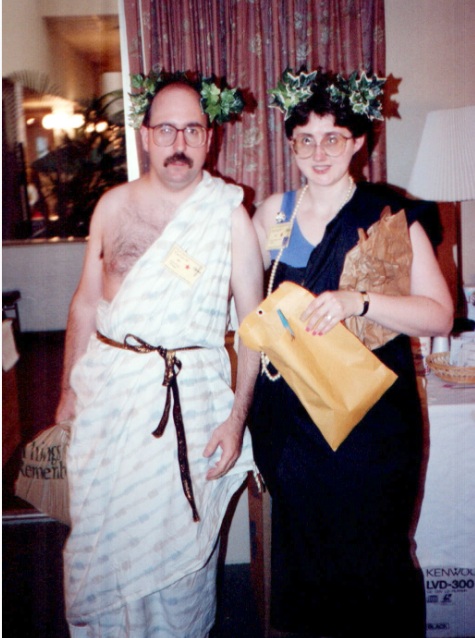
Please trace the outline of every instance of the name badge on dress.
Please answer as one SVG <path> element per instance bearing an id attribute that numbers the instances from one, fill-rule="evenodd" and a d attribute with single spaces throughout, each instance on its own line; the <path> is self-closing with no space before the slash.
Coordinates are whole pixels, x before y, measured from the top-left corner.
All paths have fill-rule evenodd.
<path id="1" fill-rule="evenodd" d="M 286 222 L 284 223 L 280 223 L 273 225 L 270 229 L 267 239 L 266 250 L 278 250 L 282 248 L 287 246 L 291 234 L 292 226 L 292 222 Z"/>
<path id="2" fill-rule="evenodd" d="M 163 263 L 169 270 L 183 279 L 191 285 L 200 277 L 206 267 L 194 259 L 183 249 L 176 244 L 175 243 L 168 253 Z"/>

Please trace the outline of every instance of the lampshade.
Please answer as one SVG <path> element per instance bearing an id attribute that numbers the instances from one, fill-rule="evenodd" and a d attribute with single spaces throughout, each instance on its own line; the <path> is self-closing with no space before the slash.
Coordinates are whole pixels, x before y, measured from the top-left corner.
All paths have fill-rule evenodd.
<path id="1" fill-rule="evenodd" d="M 432 111 L 427 116 L 420 144 L 408 186 L 408 191 L 413 195 L 422 199 L 444 202 L 454 202 L 468 200 L 475 200 L 475 105 L 453 109 Z"/>

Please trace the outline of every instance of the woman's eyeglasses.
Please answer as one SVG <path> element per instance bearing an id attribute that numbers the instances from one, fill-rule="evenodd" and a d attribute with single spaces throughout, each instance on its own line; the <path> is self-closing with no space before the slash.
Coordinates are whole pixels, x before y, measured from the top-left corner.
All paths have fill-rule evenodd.
<path id="1" fill-rule="evenodd" d="M 324 152 L 324 153 L 331 157 L 338 157 L 345 151 L 347 142 L 349 140 L 353 137 L 347 137 L 339 133 L 326 133 L 323 137 L 319 144 L 312 135 L 304 134 L 298 134 L 291 139 L 292 146 L 295 154 L 303 159 L 311 157 L 315 152 L 319 145 Z"/>

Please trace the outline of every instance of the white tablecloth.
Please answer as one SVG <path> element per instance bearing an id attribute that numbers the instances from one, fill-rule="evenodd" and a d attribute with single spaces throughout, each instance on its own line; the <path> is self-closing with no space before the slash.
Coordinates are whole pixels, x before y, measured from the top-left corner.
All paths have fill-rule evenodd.
<path id="1" fill-rule="evenodd" d="M 424 572 L 427 606 L 427 638 L 475 638 L 475 387 L 450 386 L 431 373 L 427 378 L 428 458 L 423 500 L 415 536 L 417 557 Z"/>

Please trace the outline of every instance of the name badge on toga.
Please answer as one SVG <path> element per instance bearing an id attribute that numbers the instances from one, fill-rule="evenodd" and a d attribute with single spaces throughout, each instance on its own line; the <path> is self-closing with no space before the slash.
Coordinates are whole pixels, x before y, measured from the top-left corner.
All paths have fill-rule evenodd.
<path id="1" fill-rule="evenodd" d="M 292 229 L 292 222 L 286 222 L 273 225 L 270 230 L 267 239 L 266 250 L 279 250 L 283 247 L 286 247 L 288 244 Z"/>
<path id="2" fill-rule="evenodd" d="M 205 268 L 205 266 L 201 264 L 190 256 L 186 251 L 175 244 L 168 253 L 163 263 L 169 270 L 183 279 L 191 285 L 200 277 Z"/>

